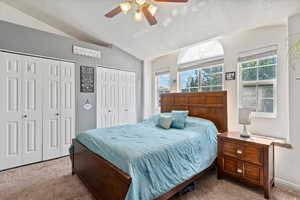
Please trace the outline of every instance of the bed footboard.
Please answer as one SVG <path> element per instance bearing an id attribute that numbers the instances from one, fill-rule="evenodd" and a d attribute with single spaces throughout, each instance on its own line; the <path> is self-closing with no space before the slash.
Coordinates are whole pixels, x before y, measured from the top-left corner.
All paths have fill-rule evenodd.
<path id="1" fill-rule="evenodd" d="M 75 139 L 73 141 L 74 149 L 72 157 L 72 173 L 77 175 L 81 180 L 87 187 L 91 193 L 95 196 L 97 200 L 124 200 L 129 189 L 131 182 L 131 177 L 115 166 L 98 155 L 94 153 L 89 150 Z"/>

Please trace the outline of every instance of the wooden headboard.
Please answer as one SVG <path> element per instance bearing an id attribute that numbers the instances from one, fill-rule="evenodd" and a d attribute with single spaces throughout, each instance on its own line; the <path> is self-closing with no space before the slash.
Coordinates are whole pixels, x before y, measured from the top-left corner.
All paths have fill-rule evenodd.
<path id="1" fill-rule="evenodd" d="M 227 125 L 227 91 L 221 91 L 219 92 L 208 92 L 186 93 L 177 93 L 161 94 L 161 112 L 170 112 L 173 110 L 189 110 L 189 116 L 204 118 L 213 121 L 218 129 L 219 132 L 226 132 L 228 128 Z"/>

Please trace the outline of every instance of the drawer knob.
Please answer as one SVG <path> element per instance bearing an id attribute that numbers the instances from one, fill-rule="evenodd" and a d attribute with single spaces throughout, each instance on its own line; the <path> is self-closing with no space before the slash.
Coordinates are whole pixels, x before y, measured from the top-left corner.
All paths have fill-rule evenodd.
<path id="1" fill-rule="evenodd" d="M 243 153 L 242 150 L 237 150 L 236 154 L 237 153 L 238 154 L 242 154 Z"/>
<path id="2" fill-rule="evenodd" d="M 242 169 L 238 168 L 237 171 L 237 173 L 242 173 L 243 172 Z"/>

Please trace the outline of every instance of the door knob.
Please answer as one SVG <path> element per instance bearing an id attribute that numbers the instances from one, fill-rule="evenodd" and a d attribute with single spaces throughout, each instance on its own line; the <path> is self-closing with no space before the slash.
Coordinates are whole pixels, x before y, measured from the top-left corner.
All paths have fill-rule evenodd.
<path id="1" fill-rule="evenodd" d="M 111 110 L 108 110 L 108 112 L 111 112 Z"/>
<path id="2" fill-rule="evenodd" d="M 25 114 L 24 113 L 23 118 L 27 118 L 27 115 Z"/>
<path id="3" fill-rule="evenodd" d="M 242 169 L 238 168 L 237 171 L 237 173 L 242 173 L 243 172 Z"/>
<path id="4" fill-rule="evenodd" d="M 56 116 L 59 116 L 59 113 L 56 113 Z"/>

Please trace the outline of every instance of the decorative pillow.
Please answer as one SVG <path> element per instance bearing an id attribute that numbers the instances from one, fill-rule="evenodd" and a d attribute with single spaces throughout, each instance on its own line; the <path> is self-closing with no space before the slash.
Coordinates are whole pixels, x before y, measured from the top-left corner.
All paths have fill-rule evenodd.
<path id="1" fill-rule="evenodd" d="M 181 113 L 185 115 L 185 117 L 187 117 L 189 112 L 188 110 L 172 110 L 172 113 Z"/>
<path id="2" fill-rule="evenodd" d="M 157 122 L 157 126 L 165 129 L 169 129 L 171 126 L 173 119 L 173 117 L 169 115 L 165 115 L 161 114 L 159 117 L 158 121 Z"/>
<path id="3" fill-rule="evenodd" d="M 184 129 L 185 125 L 185 123 L 187 116 L 186 118 L 186 113 L 178 112 L 172 112 L 173 121 L 171 125 L 171 128 Z"/>

